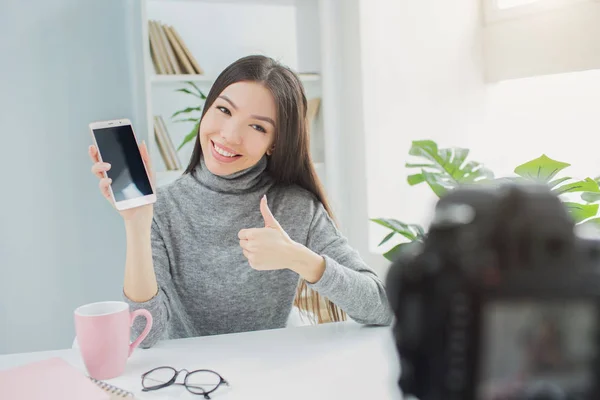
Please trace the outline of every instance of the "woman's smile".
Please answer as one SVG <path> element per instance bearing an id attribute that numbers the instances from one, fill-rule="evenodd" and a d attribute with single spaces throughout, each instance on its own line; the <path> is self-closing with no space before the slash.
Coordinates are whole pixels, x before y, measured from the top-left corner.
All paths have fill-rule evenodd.
<path id="1" fill-rule="evenodd" d="M 236 153 L 231 149 L 223 145 L 217 143 L 211 139 L 211 145 L 212 143 L 211 149 L 212 154 L 215 159 L 220 162 L 230 163 L 235 161 L 241 157 L 242 155 Z"/>

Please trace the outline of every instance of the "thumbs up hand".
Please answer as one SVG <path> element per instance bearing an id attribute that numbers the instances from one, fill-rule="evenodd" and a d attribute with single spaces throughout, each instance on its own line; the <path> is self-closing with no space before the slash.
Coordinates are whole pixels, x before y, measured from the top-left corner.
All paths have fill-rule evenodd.
<path id="1" fill-rule="evenodd" d="M 273 270 L 286 268 L 286 260 L 288 260 L 296 247 L 297 243 L 292 240 L 283 229 L 271 212 L 268 206 L 266 196 L 263 196 L 260 202 L 260 210 L 264 220 L 265 228 L 260 228 L 242 229 L 238 234 L 243 253 L 252 268 L 259 270 Z"/>
<path id="2" fill-rule="evenodd" d="M 304 246 L 292 240 L 274 217 L 268 206 L 266 195 L 260 200 L 260 210 L 264 220 L 265 227 L 239 230 L 238 236 L 241 248 L 251 267 L 256 270 L 275 270 L 288 268 L 296 272 L 309 282 L 316 282 L 322 275 L 325 268 L 325 263 L 323 258 Z"/>

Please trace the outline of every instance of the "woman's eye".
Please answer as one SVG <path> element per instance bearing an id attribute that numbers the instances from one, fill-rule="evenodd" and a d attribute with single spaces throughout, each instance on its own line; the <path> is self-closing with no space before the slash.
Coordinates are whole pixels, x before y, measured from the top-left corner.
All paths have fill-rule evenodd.
<path id="1" fill-rule="evenodd" d="M 215 107 L 223 113 L 228 114 L 226 115 L 231 115 L 231 113 L 226 107 L 220 106 Z"/>
<path id="2" fill-rule="evenodd" d="M 250 126 L 252 127 L 258 131 L 264 133 L 266 133 L 266 129 L 264 128 L 260 125 L 257 125 L 255 124 Z"/>

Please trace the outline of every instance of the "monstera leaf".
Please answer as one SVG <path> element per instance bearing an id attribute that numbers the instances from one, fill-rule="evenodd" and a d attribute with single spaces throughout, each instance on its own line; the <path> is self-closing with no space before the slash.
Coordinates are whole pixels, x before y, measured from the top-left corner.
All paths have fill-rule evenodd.
<path id="1" fill-rule="evenodd" d="M 397 234 L 409 240 L 409 242 L 400 243 L 396 245 L 391 249 L 383 254 L 385 258 L 393 262 L 400 253 L 409 249 L 412 242 L 422 242 L 425 236 L 424 230 L 420 225 L 403 223 L 394 219 L 377 218 L 370 220 L 391 230 L 391 232 L 385 236 L 378 246 L 380 246 L 387 242 Z"/>
<path id="2" fill-rule="evenodd" d="M 582 199 L 587 202 L 590 203 L 600 201 L 600 193 L 588 192 L 581 194 Z M 596 181 L 600 186 L 600 176 L 597 177 L 593 179 Z"/>
<path id="3" fill-rule="evenodd" d="M 460 148 L 447 148 L 439 149 L 436 143 L 430 140 L 423 140 L 421 141 L 413 141 L 410 149 L 409 154 L 413 156 L 423 158 L 426 162 L 418 163 L 407 163 L 406 168 L 420 168 L 421 172 L 408 176 L 407 181 L 411 186 L 426 182 L 437 196 L 441 197 L 449 190 L 456 188 L 459 184 L 466 183 L 473 183 L 493 179 L 494 175 L 493 172 L 486 168 L 480 163 L 473 161 L 466 162 L 469 151 L 468 149 Z"/>
<path id="4" fill-rule="evenodd" d="M 544 154 L 540 157 L 530 161 L 516 167 L 514 171 L 517 175 L 527 181 L 547 184 L 553 193 L 560 196 L 570 193 L 582 193 L 581 197 L 588 202 L 592 202 L 600 199 L 600 188 L 597 180 L 590 178 L 586 178 L 582 180 L 575 180 L 570 177 L 566 177 L 556 178 L 557 174 L 566 168 L 570 166 L 570 164 L 554 160 Z M 598 211 L 598 204 L 582 204 L 577 202 L 563 201 L 563 203 L 576 223 L 581 222 L 596 215 Z"/>

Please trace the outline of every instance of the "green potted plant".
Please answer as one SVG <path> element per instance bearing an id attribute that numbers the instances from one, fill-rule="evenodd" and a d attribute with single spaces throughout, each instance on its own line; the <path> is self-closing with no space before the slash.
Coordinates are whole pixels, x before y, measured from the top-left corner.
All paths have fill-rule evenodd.
<path id="1" fill-rule="evenodd" d="M 434 141 L 428 140 L 412 141 L 409 155 L 420 158 L 419 162 L 406 164 L 406 168 L 419 168 L 420 172 L 409 175 L 406 179 L 411 186 L 426 183 L 438 197 L 439 197 L 463 184 L 475 184 L 498 179 L 542 183 L 547 184 L 561 200 L 577 224 L 595 224 L 600 226 L 600 218 L 596 218 L 600 200 L 600 177 L 577 180 L 567 176 L 557 178 L 558 173 L 567 168 L 570 164 L 554 160 L 544 155 L 520 165 L 514 169 L 516 176 L 500 178 L 495 178 L 493 172 L 477 161 L 466 161 L 470 150 L 462 148 L 448 148 L 440 149 Z M 424 228 L 416 224 L 409 224 L 390 218 L 373 218 L 372 221 L 391 230 L 378 245 L 381 246 L 397 235 L 403 237 L 406 241 L 399 243 L 383 254 L 386 259 L 393 261 L 397 255 L 409 248 L 412 243 L 423 241 L 426 234 Z M 578 195 L 583 201 L 579 202 L 572 199 L 573 194 Z"/>
<path id="2" fill-rule="evenodd" d="M 189 142 L 193 140 L 196 136 L 200 122 L 200 115 L 196 113 L 202 113 L 202 108 L 206 99 L 206 95 L 199 89 L 197 85 L 190 81 L 185 81 L 191 88 L 181 88 L 176 90 L 176 92 L 181 92 L 193 96 L 198 104 L 177 111 L 171 116 L 172 122 L 194 123 L 193 127 L 190 131 L 184 138 L 180 145 L 177 148 L 178 151 Z M 178 119 L 173 119 L 176 117 L 181 117 Z M 185 117 L 187 118 L 180 118 Z"/>

